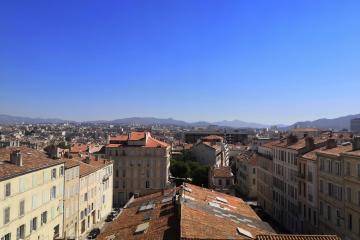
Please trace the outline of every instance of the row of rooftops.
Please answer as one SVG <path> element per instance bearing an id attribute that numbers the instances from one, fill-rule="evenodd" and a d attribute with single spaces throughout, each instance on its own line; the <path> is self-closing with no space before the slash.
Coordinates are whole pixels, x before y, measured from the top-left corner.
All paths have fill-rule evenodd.
<path id="1" fill-rule="evenodd" d="M 166 148 L 170 146 L 170 145 L 157 139 L 153 138 L 149 132 L 130 132 L 132 133 L 122 135 L 112 136 L 109 137 L 107 146 L 106 147 L 110 148 L 125 147 L 137 147 L 156 148 Z"/>
<path id="2" fill-rule="evenodd" d="M 125 206 L 119 217 L 107 226 L 97 239 L 104 240 L 135 239 L 227 239 L 292 240 L 340 240 L 335 236 L 329 236 L 313 235 L 309 236 L 301 235 L 277 235 L 270 225 L 260 219 L 250 206 L 241 199 L 222 193 L 186 183 L 179 187 L 165 190 L 137 198 L 132 198 Z"/>
<path id="3" fill-rule="evenodd" d="M 77 166 L 80 166 L 80 176 L 84 176 L 90 173 L 94 172 L 107 165 L 111 164 L 111 161 L 106 160 L 91 156 L 85 157 L 74 157 L 70 159 L 55 159 L 49 158 L 47 154 L 41 151 L 26 147 L 21 147 L 13 148 L 7 147 L 5 148 L 0 148 L 0 181 L 8 179 L 43 169 L 51 167 L 62 164 L 64 164 L 65 168 L 69 168 Z"/>

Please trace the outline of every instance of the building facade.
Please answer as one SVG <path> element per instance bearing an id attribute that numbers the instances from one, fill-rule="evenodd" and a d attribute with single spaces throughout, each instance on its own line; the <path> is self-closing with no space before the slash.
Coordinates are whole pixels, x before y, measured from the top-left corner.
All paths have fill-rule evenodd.
<path id="1" fill-rule="evenodd" d="M 50 159 L 42 153 L 36 150 L 23 147 L 14 149 L 12 148 L 0 148 L 0 211 L 0 240 L 6 240 L 17 239 L 44 240 L 62 237 L 63 225 L 63 200 L 64 178 L 64 162 Z"/>
<path id="2" fill-rule="evenodd" d="M 169 176 L 170 156 L 171 146 L 152 137 L 149 132 L 133 132 L 126 135 L 114 136 L 109 139 L 109 143 L 106 147 L 106 158 L 113 160 L 114 164 L 114 193 L 113 200 L 114 206 L 121 206 L 125 204 L 132 195 L 140 195 L 152 192 L 157 190 L 166 188 L 169 184 L 168 180 Z"/>

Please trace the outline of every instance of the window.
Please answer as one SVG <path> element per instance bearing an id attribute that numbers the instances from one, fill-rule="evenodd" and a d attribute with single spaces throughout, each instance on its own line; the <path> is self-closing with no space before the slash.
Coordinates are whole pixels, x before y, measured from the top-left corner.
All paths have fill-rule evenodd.
<path id="1" fill-rule="evenodd" d="M 360 179 L 360 164 L 357 165 L 358 174 L 357 174 Z"/>
<path id="2" fill-rule="evenodd" d="M 3 220 L 4 224 L 6 224 L 10 222 L 10 207 L 8 207 L 4 209 L 4 216 L 3 214 L 4 218 Z"/>
<path id="3" fill-rule="evenodd" d="M 5 186 L 5 197 L 9 197 L 11 194 L 11 184 L 10 183 L 6 183 Z"/>
<path id="4" fill-rule="evenodd" d="M 221 187 L 222 183 L 222 179 L 219 179 L 218 182 L 218 183 Z"/>
<path id="5" fill-rule="evenodd" d="M 257 173 L 256 172 L 256 169 L 254 167 L 253 169 L 253 174 Z"/>
<path id="6" fill-rule="evenodd" d="M 47 222 L 47 211 L 46 211 L 42 213 L 41 216 L 41 225 L 48 223 Z"/>
<path id="7" fill-rule="evenodd" d="M 320 180 L 320 192 L 323 193 L 323 180 Z"/>
<path id="8" fill-rule="evenodd" d="M 30 222 L 30 231 L 36 230 L 37 228 L 37 217 L 34 217 Z"/>
<path id="9" fill-rule="evenodd" d="M 21 193 L 25 191 L 25 183 L 24 178 L 20 178 L 19 181 L 19 192 Z"/>
<path id="10" fill-rule="evenodd" d="M 349 186 L 347 189 L 347 200 L 350 204 L 351 202 L 351 189 Z"/>
<path id="11" fill-rule="evenodd" d="M 351 175 L 350 172 L 350 163 L 348 162 L 346 162 L 346 176 L 350 176 Z"/>
<path id="12" fill-rule="evenodd" d="M 16 238 L 17 240 L 22 239 L 26 238 L 25 237 L 25 226 L 24 224 L 20 226 L 17 228 L 17 238 Z"/>
<path id="13" fill-rule="evenodd" d="M 148 181 L 146 181 L 146 188 L 150 188 L 150 182 Z"/>
<path id="14" fill-rule="evenodd" d="M 11 240 L 11 233 L 8 233 L 2 237 L 1 240 Z"/>
<path id="15" fill-rule="evenodd" d="M 50 199 L 55 199 L 56 197 L 56 186 L 53 186 L 50 191 Z"/>
<path id="16" fill-rule="evenodd" d="M 327 216 L 328 220 L 331 220 L 331 208 L 328 204 L 327 209 Z"/>
<path id="17" fill-rule="evenodd" d="M 51 180 L 56 179 L 56 174 L 57 176 L 56 169 L 55 167 L 53 170 L 52 168 L 51 175 L 51 179 L 53 179 Z"/>
<path id="18" fill-rule="evenodd" d="M 87 201 L 88 199 L 88 193 L 85 193 L 84 196 L 84 201 Z"/>
<path id="19" fill-rule="evenodd" d="M 256 182 L 255 181 L 255 177 L 253 180 L 253 184 L 254 186 Z"/>
<path id="20" fill-rule="evenodd" d="M 351 230 L 352 230 L 352 214 L 349 214 L 348 217 L 348 229 Z"/>
<path id="21" fill-rule="evenodd" d="M 64 167 L 62 165 L 60 168 L 60 176 L 63 176 L 64 174 Z"/>
<path id="22" fill-rule="evenodd" d="M 23 216 L 25 213 L 25 200 L 21 200 L 19 204 L 19 216 Z"/>

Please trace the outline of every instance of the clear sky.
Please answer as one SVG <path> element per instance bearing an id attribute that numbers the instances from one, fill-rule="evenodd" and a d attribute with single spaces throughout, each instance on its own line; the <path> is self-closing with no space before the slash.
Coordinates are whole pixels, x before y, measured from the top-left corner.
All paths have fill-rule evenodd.
<path id="1" fill-rule="evenodd" d="M 56 117 L 73 120 L 111 119 L 134 116 L 170 117 L 190 121 L 204 120 L 211 121 L 236 119 L 262 123 L 290 123 L 300 120 L 311 120 L 323 117 L 334 117 L 360 112 L 360 1 L 297 0 L 271 1 L 240 0 L 232 1 L 189 0 L 143 1 L 47 1 L 5 1 L 0 2 L 0 113 L 34 117 Z"/>

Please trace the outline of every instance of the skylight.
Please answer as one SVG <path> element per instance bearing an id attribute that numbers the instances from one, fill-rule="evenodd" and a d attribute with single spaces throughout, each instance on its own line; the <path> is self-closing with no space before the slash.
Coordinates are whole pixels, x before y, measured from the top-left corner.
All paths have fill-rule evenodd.
<path id="1" fill-rule="evenodd" d="M 149 222 L 145 222 L 145 223 L 140 224 L 136 227 L 135 234 L 146 233 L 147 230 L 149 226 Z"/>
<path id="2" fill-rule="evenodd" d="M 239 234 L 250 238 L 254 238 L 252 234 L 248 231 L 242 228 L 238 227 L 237 226 L 237 230 Z"/>
<path id="3" fill-rule="evenodd" d="M 216 197 L 216 200 L 224 203 L 228 203 L 229 202 L 225 199 L 220 197 Z"/>

